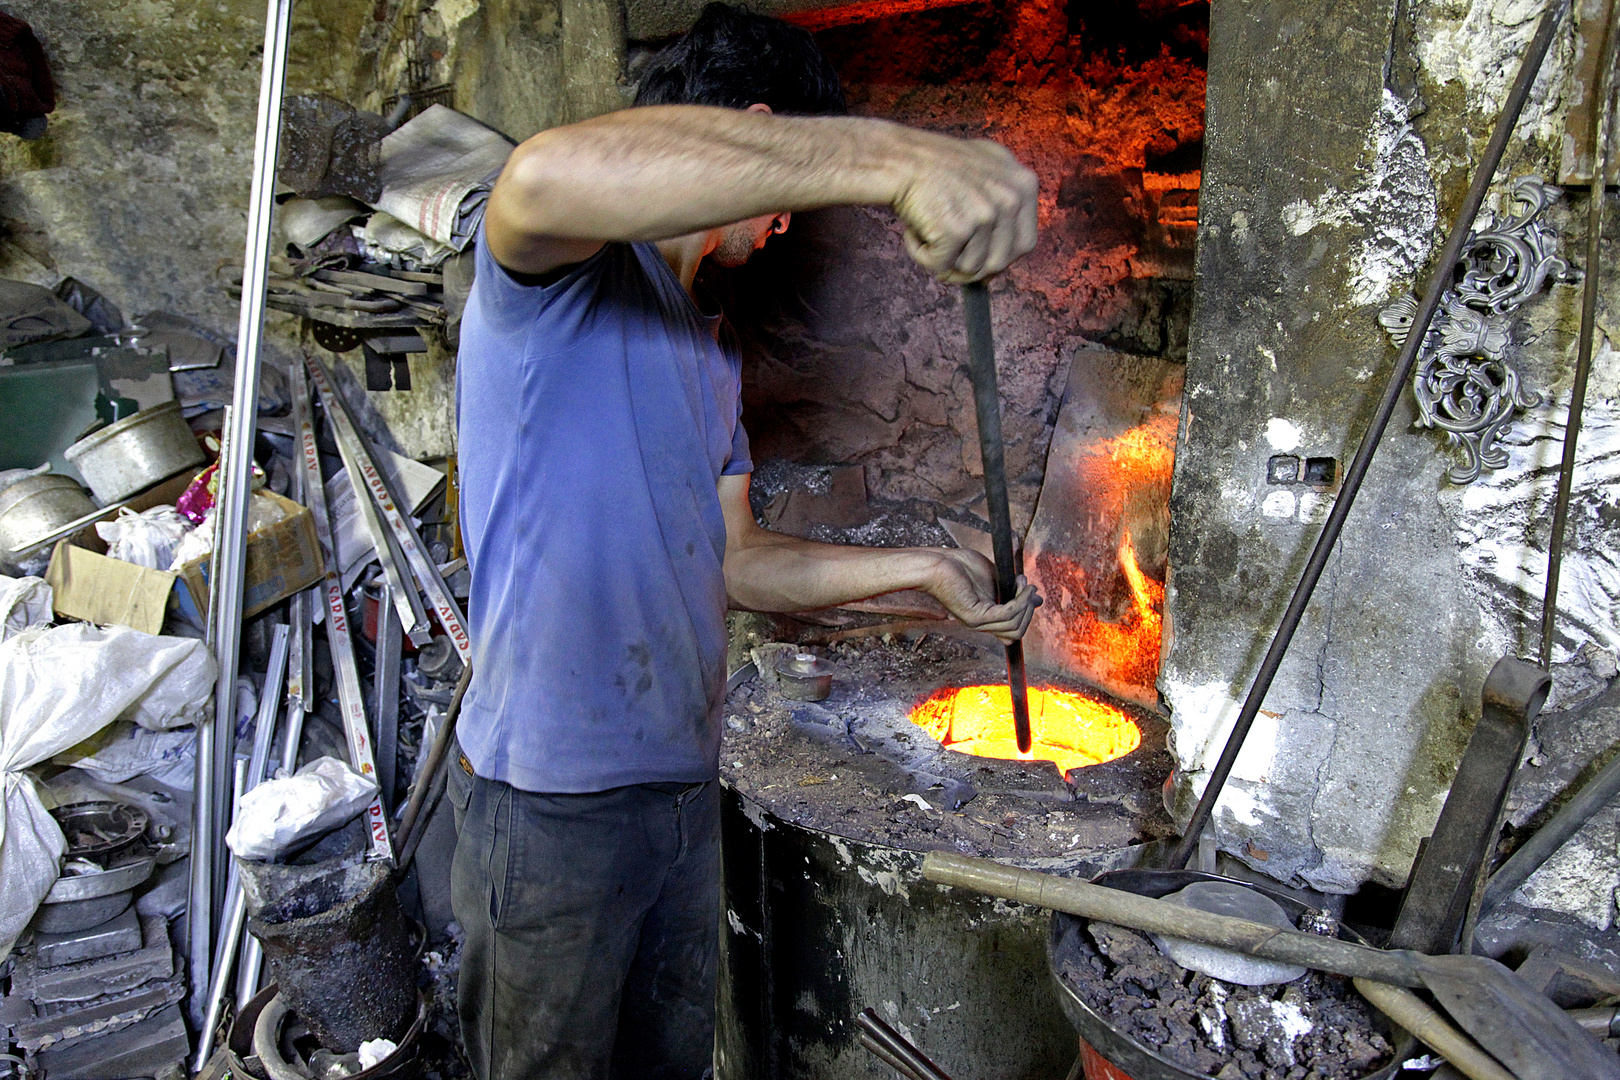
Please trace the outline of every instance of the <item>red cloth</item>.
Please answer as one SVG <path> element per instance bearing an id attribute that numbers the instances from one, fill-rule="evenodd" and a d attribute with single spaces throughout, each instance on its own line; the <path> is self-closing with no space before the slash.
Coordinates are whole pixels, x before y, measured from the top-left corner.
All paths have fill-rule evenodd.
<path id="1" fill-rule="evenodd" d="M 54 85 L 43 49 L 27 23 L 4 13 L 0 13 L 0 131 L 20 133 L 25 122 L 45 116 L 54 110 L 56 102 Z"/>

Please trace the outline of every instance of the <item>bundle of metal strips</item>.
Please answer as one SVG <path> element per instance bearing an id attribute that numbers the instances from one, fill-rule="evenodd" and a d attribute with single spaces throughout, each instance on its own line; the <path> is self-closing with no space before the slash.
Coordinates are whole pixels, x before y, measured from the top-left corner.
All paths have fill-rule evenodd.
<path id="1" fill-rule="evenodd" d="M 327 618 L 327 635 L 338 689 L 339 703 L 354 768 L 375 782 L 377 773 L 339 575 L 333 558 L 328 564 L 323 587 Z M 334 551 L 314 429 L 306 414 L 299 430 L 300 450 L 308 500 L 320 543 L 329 551 Z M 386 815 L 379 790 L 366 811 L 371 857 L 392 862 L 394 855 Z M 307 400 L 308 387 L 301 368 L 293 367 L 293 397 Z"/>
<path id="2" fill-rule="evenodd" d="M 321 361 L 306 355 L 308 371 L 325 404 L 334 435 L 347 460 L 356 462 L 383 516 L 410 565 L 415 577 L 433 603 L 435 612 L 463 663 L 471 662 L 470 642 L 460 611 L 443 579 L 406 516 L 399 508 L 385 478 L 375 465 L 373 457 L 349 413 L 347 404 L 336 391 L 329 375 Z"/>

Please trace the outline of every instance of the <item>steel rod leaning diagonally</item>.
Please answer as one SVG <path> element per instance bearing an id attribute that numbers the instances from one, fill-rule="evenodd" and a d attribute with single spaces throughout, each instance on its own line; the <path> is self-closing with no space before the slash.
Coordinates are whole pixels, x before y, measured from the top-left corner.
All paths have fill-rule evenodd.
<path id="1" fill-rule="evenodd" d="M 1548 564 L 1541 623 L 1540 662 L 1543 669 L 1550 669 L 1556 624 L 1559 581 L 1576 456 L 1592 360 L 1599 281 L 1602 230 L 1610 160 L 1613 78 L 1619 29 L 1617 24 L 1620 2 L 1609 0 L 1595 90 L 1590 159 L 1593 171 L 1587 218 L 1587 242 L 1577 362 L 1564 438 L 1558 486 L 1548 548 Z"/>
<path id="2" fill-rule="evenodd" d="M 271 220 L 286 69 L 292 0 L 268 0 L 255 139 L 254 166 L 249 205 L 234 381 L 231 437 L 220 465 L 214 533 L 218 554 L 218 608 L 213 614 L 216 633 L 211 643 L 219 670 L 212 728 L 232 724 L 238 656 L 249 482 L 254 440 Z M 212 872 L 213 855 L 224 839 L 214 835 L 213 807 L 208 805 L 205 828 L 194 832 L 188 914 L 188 975 L 194 996 L 209 984 L 215 887 Z M 217 795 L 220 754 L 213 753 L 213 775 L 199 776 L 196 795 L 199 805 L 209 802 L 201 790 L 205 784 Z"/>
<path id="3" fill-rule="evenodd" d="M 995 365 L 988 291 L 983 281 L 961 286 L 968 341 L 969 370 L 973 388 L 987 503 L 987 515 L 991 528 L 996 577 L 996 603 L 1008 603 L 1018 592 L 1016 558 L 1012 534 L 1006 479 L 999 396 Z M 1017 749 L 1024 755 L 1032 748 L 1026 674 L 1021 640 L 1005 646 Z"/>
<path id="4" fill-rule="evenodd" d="M 1249 730 L 1260 709 L 1339 536 L 1385 430 L 1403 394 L 1445 288 L 1453 281 L 1453 271 L 1564 11 L 1569 0 L 1554 0 L 1542 17 L 1441 254 L 1437 259 L 1412 325 L 1370 425 L 1346 472 L 1339 492 L 1226 743 L 1183 836 L 1170 859 L 1171 868 L 1185 868 L 1210 817 Z"/>

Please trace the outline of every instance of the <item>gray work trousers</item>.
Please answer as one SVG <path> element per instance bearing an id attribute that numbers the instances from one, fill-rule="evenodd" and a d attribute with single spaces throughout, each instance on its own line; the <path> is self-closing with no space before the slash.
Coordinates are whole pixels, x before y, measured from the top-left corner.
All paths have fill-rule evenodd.
<path id="1" fill-rule="evenodd" d="M 633 785 L 590 794 L 539 794 L 477 776 L 456 747 L 451 752 L 449 787 L 459 834 L 451 873 L 453 911 L 466 936 L 457 990 L 466 1055 L 478 1080 L 702 1080 L 712 1069 L 720 907 L 719 783 Z"/>

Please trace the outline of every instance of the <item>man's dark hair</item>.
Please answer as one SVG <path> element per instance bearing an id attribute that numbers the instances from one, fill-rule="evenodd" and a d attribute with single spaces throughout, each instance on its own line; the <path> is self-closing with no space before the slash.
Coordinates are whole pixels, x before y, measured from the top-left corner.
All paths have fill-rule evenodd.
<path id="1" fill-rule="evenodd" d="M 726 3 L 708 2 L 690 31 L 652 58 L 641 79 L 636 98 L 636 105 L 695 104 L 739 108 L 762 102 L 779 114 L 794 115 L 843 114 L 847 108 L 838 76 L 807 30 Z"/>

